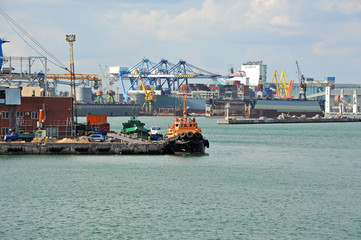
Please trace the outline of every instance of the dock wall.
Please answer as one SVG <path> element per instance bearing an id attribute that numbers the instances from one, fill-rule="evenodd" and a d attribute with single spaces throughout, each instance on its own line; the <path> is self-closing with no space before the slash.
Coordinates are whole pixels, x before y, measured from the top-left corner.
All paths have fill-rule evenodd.
<path id="1" fill-rule="evenodd" d="M 225 125 L 232 124 L 277 124 L 296 123 L 320 123 L 349 122 L 361 122 L 361 118 L 314 118 L 316 119 L 308 118 L 304 118 L 284 119 L 260 119 L 256 118 L 258 119 L 237 119 L 219 120 L 218 119 L 217 124 L 227 124 Z"/>
<path id="2" fill-rule="evenodd" d="M 44 144 L 34 143 L 20 143 L 0 143 L 0 155 L 25 154 L 166 154 L 166 145 L 163 143 L 146 143 L 142 144 L 128 143 L 48 143 Z"/>

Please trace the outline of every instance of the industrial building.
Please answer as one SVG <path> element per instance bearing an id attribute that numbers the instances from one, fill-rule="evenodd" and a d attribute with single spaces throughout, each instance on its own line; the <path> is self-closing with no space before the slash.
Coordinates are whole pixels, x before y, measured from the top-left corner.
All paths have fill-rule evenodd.
<path id="1" fill-rule="evenodd" d="M 1 136 L 8 134 L 10 129 L 17 132 L 28 132 L 33 133 L 40 128 L 47 130 L 48 137 L 49 136 L 60 138 L 71 136 L 72 124 L 72 98 L 68 97 L 52 97 L 30 96 L 21 96 L 21 88 L 10 88 L 0 87 L 0 111 L 1 115 L 0 120 Z"/>
<path id="2" fill-rule="evenodd" d="M 228 79 L 226 79 L 226 83 L 232 83 L 235 81 L 237 81 L 244 85 L 252 87 L 254 87 L 258 86 L 260 79 L 262 79 L 262 83 L 266 83 L 267 81 L 267 66 L 265 63 L 264 65 L 262 61 L 250 61 L 241 65 L 241 66 L 240 70 L 234 71 L 233 67 L 229 70 L 230 74 Z"/>
<path id="3" fill-rule="evenodd" d="M 326 87 L 325 113 L 330 116 L 335 115 L 341 116 L 348 115 L 361 115 L 360 105 L 361 101 L 361 88 L 349 89 L 331 89 L 331 87 Z"/>
<path id="4" fill-rule="evenodd" d="M 267 65 L 263 64 L 262 61 L 257 61 L 255 62 L 248 62 L 241 65 L 241 71 L 246 73 L 246 75 L 249 79 L 249 86 L 256 87 L 254 86 L 258 86 L 260 77 L 262 77 L 262 79 L 263 83 L 267 82 Z"/>

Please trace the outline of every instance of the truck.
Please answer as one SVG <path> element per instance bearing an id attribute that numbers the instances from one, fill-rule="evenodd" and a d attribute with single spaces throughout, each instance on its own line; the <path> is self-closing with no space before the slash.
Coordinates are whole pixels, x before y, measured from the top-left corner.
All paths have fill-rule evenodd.
<path id="1" fill-rule="evenodd" d="M 35 136 L 35 134 L 33 133 L 27 133 L 29 132 L 21 133 L 13 132 L 8 135 L 5 135 L 4 137 L 4 141 L 8 142 L 15 141 L 20 141 L 31 142 Z"/>
<path id="2" fill-rule="evenodd" d="M 45 142 L 46 138 L 47 138 L 47 134 L 46 130 L 38 130 L 35 132 L 35 136 L 31 142 L 36 143 L 41 143 Z"/>
<path id="3" fill-rule="evenodd" d="M 51 143 L 49 142 L 53 143 L 56 142 L 56 138 L 47 136 L 47 131 L 45 130 L 40 129 L 35 132 L 35 136 L 31 142 L 34 143 Z"/>

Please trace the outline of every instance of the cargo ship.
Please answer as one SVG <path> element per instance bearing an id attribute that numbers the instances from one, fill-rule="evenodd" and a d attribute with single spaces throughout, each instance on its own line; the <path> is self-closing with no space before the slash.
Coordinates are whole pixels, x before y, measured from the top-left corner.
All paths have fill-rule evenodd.
<path id="1" fill-rule="evenodd" d="M 206 116 L 223 116 L 227 115 L 227 110 L 229 116 L 233 116 L 249 118 L 257 118 L 262 116 L 269 118 L 275 118 L 282 114 L 287 114 L 293 116 L 301 116 L 312 117 L 317 115 L 324 116 L 324 100 L 309 100 L 287 99 L 278 99 L 274 98 L 270 99 L 265 98 L 263 99 L 249 98 L 247 99 L 237 99 L 233 100 L 221 99 L 211 99 L 207 100 L 206 105 Z"/>
<path id="2" fill-rule="evenodd" d="M 324 116 L 324 100 L 304 100 L 292 98 L 287 99 L 275 98 L 270 88 L 264 88 L 263 97 L 255 97 L 254 91 L 247 86 L 236 82 L 237 83 L 224 85 L 220 84 L 211 84 L 207 85 L 203 84 L 184 85 L 180 88 L 187 94 L 186 102 L 187 110 L 190 114 L 203 114 L 206 116 L 225 116 L 226 112 L 226 105 L 229 104 L 229 114 L 232 115 L 247 117 L 258 117 L 263 116 L 273 118 L 278 116 L 283 113 L 286 114 L 298 116 L 304 115 L 310 117 L 317 115 Z M 171 95 L 157 95 L 156 109 L 159 115 L 163 115 L 166 108 L 169 115 L 176 115 L 181 113 L 182 105 L 182 91 Z M 131 98 L 141 106 L 144 101 L 144 93 L 132 93 Z"/>
<path id="3" fill-rule="evenodd" d="M 249 117 L 258 117 L 262 116 L 271 118 L 275 118 L 282 114 L 287 114 L 293 116 L 301 116 L 303 115 L 307 117 L 312 117 L 317 115 L 324 116 L 324 100 L 309 100 L 287 99 L 253 99 L 249 100 L 250 104 L 250 108 Z"/>
<path id="4" fill-rule="evenodd" d="M 168 92 L 158 91 L 157 96 L 157 101 L 155 102 L 156 112 L 159 116 L 176 116 L 182 114 L 183 102 L 183 93 L 186 93 L 186 106 L 189 114 L 193 114 L 211 116 L 225 116 L 226 112 L 226 105 L 229 105 L 228 110 L 230 115 L 249 117 L 258 117 L 263 116 L 272 118 L 278 116 L 282 113 L 299 116 L 304 115 L 311 117 L 317 115 L 324 116 L 324 100 L 302 100 L 293 98 L 285 99 L 274 97 L 274 93 L 270 87 L 264 87 L 262 97 L 256 97 L 257 88 L 252 88 L 237 81 L 227 84 L 185 84 L 181 86 L 180 91 Z M 88 114 L 101 114 L 111 116 L 129 116 L 133 115 L 137 116 L 142 114 L 140 110 L 145 100 L 145 94 L 141 91 L 132 91 L 128 93 L 133 104 L 117 103 L 77 103 L 78 116 L 85 116 Z"/>
<path id="5" fill-rule="evenodd" d="M 161 113 L 169 110 L 170 115 L 176 115 L 177 113 L 182 111 L 183 105 L 183 95 L 179 95 L 175 94 L 171 95 L 163 95 L 159 94 L 161 95 L 156 95 L 157 99 L 155 104 L 157 111 L 157 113 Z M 203 114 L 205 113 L 206 100 L 202 98 L 198 98 L 188 97 L 186 100 L 186 106 L 188 109 L 188 113 L 192 113 Z M 145 98 L 145 93 L 134 91 L 129 93 L 131 99 L 135 102 L 141 106 L 144 104 Z"/>

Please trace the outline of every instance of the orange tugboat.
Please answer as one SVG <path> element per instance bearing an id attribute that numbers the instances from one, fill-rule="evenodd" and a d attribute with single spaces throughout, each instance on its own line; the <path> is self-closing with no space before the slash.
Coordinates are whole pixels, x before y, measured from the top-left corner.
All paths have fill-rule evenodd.
<path id="1" fill-rule="evenodd" d="M 185 98 L 184 96 L 183 118 L 175 118 L 172 127 L 168 127 L 167 132 L 168 137 L 167 142 L 169 148 L 172 153 L 178 154 L 205 153 L 205 147 L 209 148 L 209 141 L 202 136 L 202 130 L 199 128 L 195 118 L 188 119 L 185 104 Z"/>

